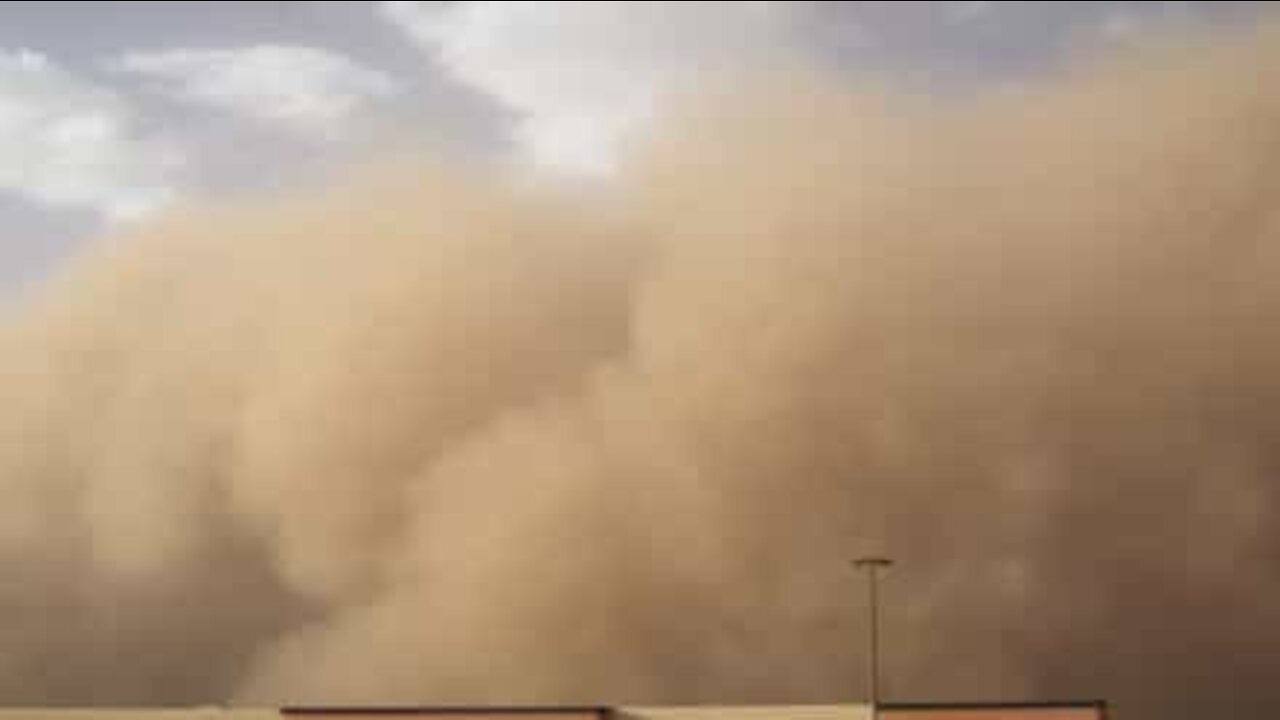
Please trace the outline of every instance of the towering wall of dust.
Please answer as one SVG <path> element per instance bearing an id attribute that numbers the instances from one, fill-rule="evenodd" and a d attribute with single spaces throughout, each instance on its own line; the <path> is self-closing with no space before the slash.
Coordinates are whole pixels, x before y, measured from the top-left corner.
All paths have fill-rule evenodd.
<path id="1" fill-rule="evenodd" d="M 1280 36 L 1274 26 L 1247 37 L 1176 43 L 1077 68 L 1051 84 L 945 110 L 814 80 L 765 83 L 684 114 L 626 172 L 609 201 L 584 207 L 481 173 L 426 162 L 252 207 L 192 210 L 105 245 L 8 320 L 0 340 L 0 697 L 5 703 L 700 701 L 829 701 L 861 697 L 861 610 L 846 559 L 866 548 L 887 549 L 903 562 L 886 588 L 889 694 L 903 698 L 1107 696 L 1135 718 L 1272 717 L 1271 650 L 1280 640 L 1280 531 L 1274 475 L 1280 471 L 1280 100 Z"/>

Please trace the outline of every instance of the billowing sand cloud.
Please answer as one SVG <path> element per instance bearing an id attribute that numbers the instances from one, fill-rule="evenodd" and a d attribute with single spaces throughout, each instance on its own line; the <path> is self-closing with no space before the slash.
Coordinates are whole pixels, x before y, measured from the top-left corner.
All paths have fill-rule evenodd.
<path id="1" fill-rule="evenodd" d="M 941 110 L 886 92 L 851 91 L 806 75 L 747 84 L 672 120 L 602 198 L 583 202 L 475 171 L 425 161 L 249 206 L 185 211 L 107 244 L 9 318 L 0 339 L 0 697 L 30 703 L 250 702 L 827 701 L 860 697 L 860 608 L 846 558 L 873 547 L 903 560 L 886 587 L 889 694 L 896 697 L 1106 696 L 1138 718 L 1193 718 L 1229 706 L 1236 717 L 1265 718 L 1280 621 L 1266 603 L 1280 588 L 1274 472 L 1280 467 L 1280 87 L 1266 81 L 1280 59 L 1275 27 L 1221 41 L 1181 41 L 1078 67 L 1052 84 Z"/>

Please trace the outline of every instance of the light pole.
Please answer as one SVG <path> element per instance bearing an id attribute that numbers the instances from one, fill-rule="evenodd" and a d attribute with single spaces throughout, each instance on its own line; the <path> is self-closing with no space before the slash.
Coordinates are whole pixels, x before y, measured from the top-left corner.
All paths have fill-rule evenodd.
<path id="1" fill-rule="evenodd" d="M 878 717 L 879 697 L 878 636 L 878 600 L 877 589 L 878 572 L 892 565 L 893 561 L 885 557 L 867 556 L 854 561 L 854 566 L 861 570 L 865 570 L 868 578 L 868 680 L 869 696 L 873 720 Z"/>

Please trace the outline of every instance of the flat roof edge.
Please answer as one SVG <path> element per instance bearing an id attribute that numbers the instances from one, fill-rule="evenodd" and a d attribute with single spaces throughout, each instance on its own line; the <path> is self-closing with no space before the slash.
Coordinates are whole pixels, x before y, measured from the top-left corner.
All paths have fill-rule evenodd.
<path id="1" fill-rule="evenodd" d="M 934 701 L 907 701 L 881 702 L 877 706 L 884 709 L 1006 709 L 1033 708 L 1107 708 L 1107 700 L 1093 699 L 1095 700 L 1058 700 L 1036 701 L 998 701 L 994 702 L 972 701 L 956 702 Z"/>
<path id="2" fill-rule="evenodd" d="M 381 715 L 416 714 L 521 714 L 528 715 L 551 714 L 570 714 L 577 713 L 603 715 L 607 714 L 612 710 L 609 706 L 583 705 L 526 705 L 522 706 L 510 705 L 470 705 L 390 706 L 290 705 L 279 709 L 280 715 L 294 715 L 299 714 L 318 715 L 331 714 L 335 715 L 350 714 Z"/>
<path id="3" fill-rule="evenodd" d="M 591 714 L 604 718 L 619 710 L 642 708 L 698 708 L 698 705 L 664 706 L 660 705 L 625 705 L 617 706 L 595 705 L 431 705 L 379 706 L 339 705 L 293 705 L 279 708 L 280 715 L 356 715 L 503 714 L 536 715 L 559 714 Z M 886 710 L 933 710 L 1069 708 L 1107 708 L 1107 701 L 1099 699 L 1086 700 L 1002 701 L 950 701 L 902 701 L 882 702 L 877 706 Z M 791 707 L 828 707 L 826 704 L 790 706 Z M 838 705 L 859 706 L 864 703 L 845 703 Z M 728 707 L 710 705 L 706 707 Z M 746 705 L 741 707 L 763 707 Z"/>

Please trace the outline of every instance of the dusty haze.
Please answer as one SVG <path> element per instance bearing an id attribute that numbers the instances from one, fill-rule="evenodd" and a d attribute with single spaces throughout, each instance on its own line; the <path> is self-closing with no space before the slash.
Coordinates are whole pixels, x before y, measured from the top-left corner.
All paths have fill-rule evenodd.
<path id="1" fill-rule="evenodd" d="M 1280 31 L 1273 25 L 1225 37 L 1171 40 L 1102 61 L 1080 60 L 1056 78 L 942 109 L 883 87 L 852 89 L 807 73 L 753 82 L 677 113 L 596 200 L 564 197 L 492 170 L 421 159 L 258 202 L 180 210 L 125 237 L 109 238 L 4 320 L 0 342 L 0 702 L 8 704 L 400 702 L 828 702 L 862 698 L 862 595 L 846 559 L 869 549 L 901 560 L 884 587 L 887 695 L 901 699 L 1108 697 L 1128 719 L 1273 718 L 1280 618 L 1280 116 Z"/>

